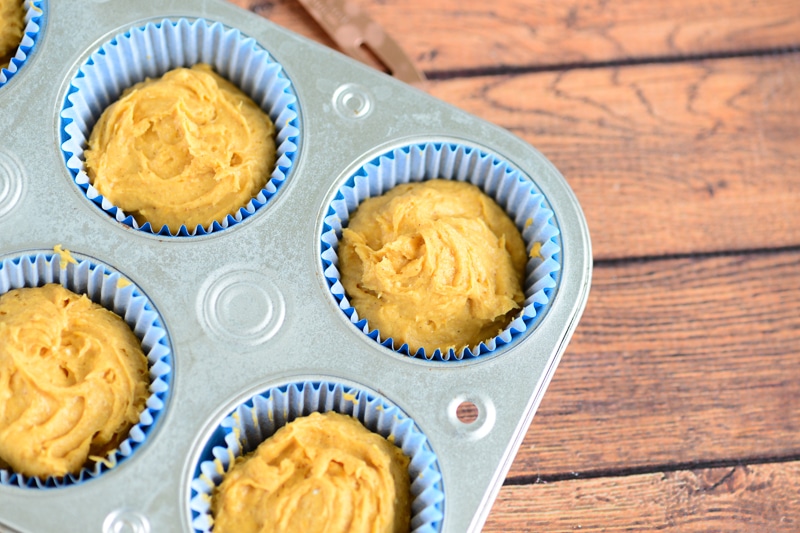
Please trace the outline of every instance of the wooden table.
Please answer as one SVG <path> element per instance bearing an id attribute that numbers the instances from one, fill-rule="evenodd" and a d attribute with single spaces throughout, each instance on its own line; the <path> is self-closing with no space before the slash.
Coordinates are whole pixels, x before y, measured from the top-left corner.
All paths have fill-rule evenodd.
<path id="1" fill-rule="evenodd" d="M 800 35 L 800 1 L 735 2 L 728 0 L 355 0 L 393 36 L 430 78 L 429 93 L 511 131 L 542 151 L 564 174 L 583 206 L 592 235 L 595 271 L 588 307 L 510 471 L 486 525 L 485 531 L 709 531 L 800 532 Z M 294 31 L 333 46 L 295 0 L 231 0 Z"/>

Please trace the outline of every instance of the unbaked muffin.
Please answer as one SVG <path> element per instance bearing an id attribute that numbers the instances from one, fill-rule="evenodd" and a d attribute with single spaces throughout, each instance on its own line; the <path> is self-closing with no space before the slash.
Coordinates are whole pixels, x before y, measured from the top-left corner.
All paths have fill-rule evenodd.
<path id="1" fill-rule="evenodd" d="M 14 55 L 16 50 L 19 46 L 22 39 L 25 22 L 24 6 L 22 0 L 0 0 L 0 69 L 8 66 L 10 60 Z"/>
<path id="2" fill-rule="evenodd" d="M 410 518 L 410 485 L 408 469 L 409 460 L 400 449 L 381 436 L 368 430 L 357 419 L 334 412 L 316 413 L 295 419 L 266 440 L 251 454 L 238 458 L 214 492 L 212 500 L 215 533 L 290 532 L 408 533 Z"/>
<path id="3" fill-rule="evenodd" d="M 85 154 L 87 172 L 94 187 L 113 204 L 134 217 L 141 226 L 148 221 L 156 232 L 166 225 L 174 235 L 184 225 L 189 231 L 198 226 L 207 227 L 244 207 L 264 186 L 272 173 L 276 158 L 275 127 L 270 118 L 245 94 L 206 65 L 200 64 L 190 68 L 180 68 L 169 71 L 160 78 L 143 81 L 126 90 L 120 99 L 105 110 L 92 131 Z"/>
<path id="4" fill-rule="evenodd" d="M 524 242 L 517 228 L 503 210 L 476 186 L 458 181 L 436 179 L 422 182 L 398 185 L 381 196 L 369 198 L 359 205 L 343 232 L 338 252 L 341 280 L 351 304 L 362 318 L 366 318 L 371 329 L 377 329 L 383 338 L 393 337 L 396 347 L 406 343 L 413 352 L 422 347 L 429 353 L 472 346 L 499 334 L 523 305 L 524 297 L 522 286 L 528 257 Z"/>
<path id="5" fill-rule="evenodd" d="M 137 337 L 118 315 L 57 284 L 50 284 L 42 287 L 15 289 L 0 296 L 0 461 L 18 473 L 38 478 L 57 477 L 79 472 L 87 462 L 104 456 L 126 438 L 129 430 L 138 421 L 149 394 L 148 363 Z"/>

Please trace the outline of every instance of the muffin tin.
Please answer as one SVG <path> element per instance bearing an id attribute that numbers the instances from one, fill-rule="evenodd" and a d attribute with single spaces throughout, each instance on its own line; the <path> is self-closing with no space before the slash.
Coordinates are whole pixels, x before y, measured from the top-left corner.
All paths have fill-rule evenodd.
<path id="1" fill-rule="evenodd" d="M 201 0 L 168 4 L 155 1 L 79 0 L 41 3 L 40 29 L 14 75 L 0 89 L 0 292 L 53 279 L 76 288 L 124 315 L 127 293 L 148 302 L 145 312 L 164 333 L 156 339 L 139 337 L 164 356 L 151 358 L 152 412 L 119 459 L 66 482 L 28 480 L 0 468 L 0 531 L 202 531 L 208 529 L 201 492 L 225 446 L 237 447 L 242 411 L 285 420 L 317 409 L 352 413 L 371 429 L 397 441 L 416 465 L 413 531 L 467 532 L 481 527 L 585 305 L 591 278 L 591 245 L 580 206 L 561 175 L 539 152 L 507 132 L 221 0 Z M 475 182 L 511 212 L 531 252 L 526 281 L 527 312 L 493 341 L 460 354 L 411 354 L 383 338 L 349 309 L 336 278 L 336 240 L 358 201 L 397 181 L 416 181 L 439 176 Z M 170 62 L 191 64 L 207 58 L 251 96 L 272 83 L 241 68 L 239 46 L 247 47 L 283 81 L 279 92 L 267 90 L 261 105 L 279 125 L 278 142 L 289 141 L 278 164 L 281 175 L 245 210 L 215 226 L 171 234 L 137 224 L 95 194 L 81 174 L 83 145 L 75 131 L 89 131 L 101 108 L 140 76 L 162 74 Z M 91 98 L 84 98 L 90 71 L 127 38 L 138 43 L 110 62 Z M 478 417 L 469 424 L 458 420 L 457 409 L 464 402 L 476 405 Z M 153 48 L 159 32 L 177 27 L 178 42 Z M 56 244 L 72 251 L 78 263 L 61 266 Z M 525 193 L 510 201 L 505 183 L 525 184 Z M 95 290 L 80 280 L 89 271 L 100 272 Z M 369 178 L 373 169 L 389 164 L 389 177 Z M 208 28 L 209 42 L 184 28 Z M 132 289 L 116 291 L 118 277 L 130 281 Z"/>

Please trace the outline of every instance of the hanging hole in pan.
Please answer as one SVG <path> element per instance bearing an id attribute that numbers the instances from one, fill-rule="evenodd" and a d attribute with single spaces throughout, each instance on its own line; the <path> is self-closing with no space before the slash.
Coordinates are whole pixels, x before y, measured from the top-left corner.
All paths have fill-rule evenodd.
<path id="1" fill-rule="evenodd" d="M 473 424 L 478 418 L 480 413 L 478 408 L 472 401 L 465 400 L 458 405 L 456 409 L 456 418 L 462 423 L 468 425 Z"/>
<path id="2" fill-rule="evenodd" d="M 479 394 L 462 394 L 453 398 L 449 403 L 447 410 L 447 417 L 456 433 L 470 440 L 478 440 L 488 435 L 493 428 L 496 420 L 496 409 L 491 399 Z"/>

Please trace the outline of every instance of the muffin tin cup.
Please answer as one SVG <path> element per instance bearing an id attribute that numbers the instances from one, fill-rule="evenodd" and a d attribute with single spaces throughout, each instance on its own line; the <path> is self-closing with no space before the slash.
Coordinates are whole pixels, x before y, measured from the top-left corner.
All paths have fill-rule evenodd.
<path id="1" fill-rule="evenodd" d="M 78 294 L 85 294 L 90 300 L 115 313 L 123 319 L 141 342 L 142 349 L 148 361 L 150 383 L 149 387 L 150 395 L 136 425 L 132 426 L 126 439 L 103 458 L 86 466 L 77 474 L 69 474 L 63 477 L 49 477 L 45 479 L 26 476 L 9 469 L 0 469 L 0 485 L 34 489 L 57 488 L 80 484 L 100 476 L 131 457 L 146 441 L 153 431 L 164 410 L 170 389 L 172 366 L 172 353 L 168 338 L 160 317 L 150 301 L 137 287 L 121 274 L 105 266 L 84 258 L 75 257 L 70 261 L 60 254 L 34 252 L 5 259 L 0 263 L 0 296 L 14 289 L 26 287 L 38 287 L 51 283 L 57 283 Z"/>
<path id="2" fill-rule="evenodd" d="M 25 16 L 25 27 L 23 30 L 23 36 L 19 45 L 7 66 L 0 68 L 0 89 L 13 78 L 28 60 L 39 40 L 44 14 L 44 4 L 43 0 L 24 0 Z"/>
<path id="3" fill-rule="evenodd" d="M 321 259 L 328 286 L 339 307 L 353 325 L 376 342 L 399 353 L 422 359 L 440 361 L 457 361 L 490 355 L 499 348 L 512 342 L 535 327 L 553 297 L 559 281 L 561 244 L 560 233 L 553 211 L 532 180 L 498 156 L 478 148 L 456 143 L 425 143 L 402 146 L 383 154 L 362 166 L 339 187 L 327 210 L 321 236 Z M 523 286 L 525 299 L 521 311 L 500 334 L 477 345 L 444 352 L 438 349 L 431 353 L 422 348 L 413 353 L 406 344 L 400 345 L 371 327 L 351 305 L 342 285 L 338 268 L 338 250 L 343 228 L 347 226 L 350 216 L 364 200 L 384 194 L 397 185 L 437 178 L 467 182 L 475 185 L 497 202 L 519 229 L 529 254 Z"/>
<path id="4" fill-rule="evenodd" d="M 416 533 L 433 533 L 441 530 L 444 502 L 442 479 L 438 461 L 425 436 L 413 421 L 394 404 L 374 393 L 358 387 L 346 385 L 336 381 L 315 381 L 303 380 L 269 388 L 238 405 L 220 422 L 202 448 L 191 483 L 190 507 L 193 531 L 204 533 L 213 532 L 213 518 L 210 513 L 210 504 L 213 492 L 237 458 L 253 451 L 280 428 L 295 419 L 312 413 L 333 411 L 355 417 L 368 429 L 388 439 L 400 448 L 410 459 L 409 469 L 412 503 L 410 530 Z"/>
<path id="5" fill-rule="evenodd" d="M 291 83 L 278 63 L 254 40 L 220 23 L 197 19 L 179 18 L 143 25 L 118 35 L 101 45 L 80 68 L 71 82 L 61 114 L 62 153 L 73 180 L 85 197 L 118 222 L 150 234 L 187 237 L 211 234 L 238 225 L 264 207 L 286 181 L 296 157 L 300 140 L 300 130 L 297 98 Z M 147 222 L 140 225 L 134 218 L 102 196 L 92 184 L 86 172 L 84 154 L 93 127 L 105 109 L 117 100 L 126 89 L 148 78 L 156 78 L 175 68 L 191 66 L 206 62 L 219 74 L 230 81 L 251 98 L 274 121 L 276 132 L 276 162 L 272 173 L 263 189 L 242 208 L 206 226 L 182 227 L 173 234 L 166 225 L 158 229 Z"/>

